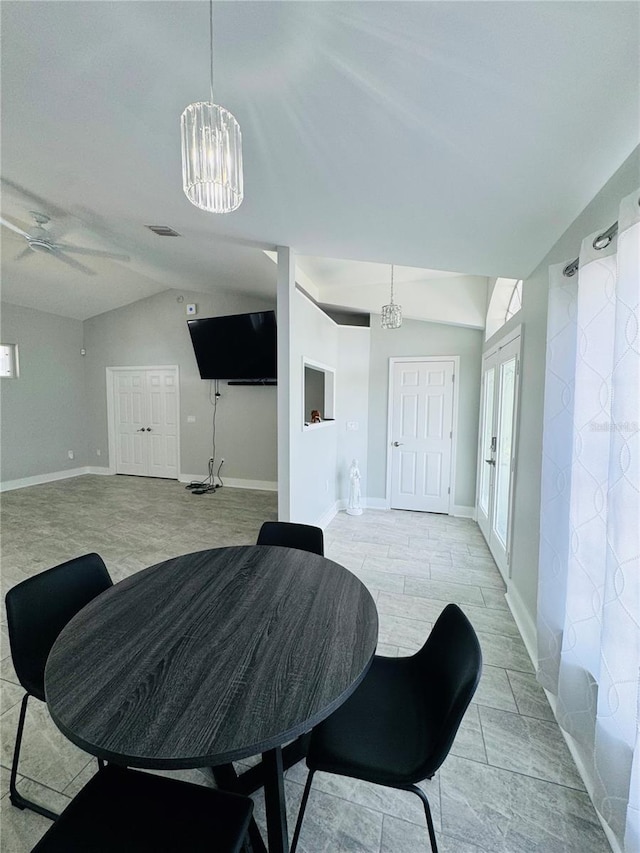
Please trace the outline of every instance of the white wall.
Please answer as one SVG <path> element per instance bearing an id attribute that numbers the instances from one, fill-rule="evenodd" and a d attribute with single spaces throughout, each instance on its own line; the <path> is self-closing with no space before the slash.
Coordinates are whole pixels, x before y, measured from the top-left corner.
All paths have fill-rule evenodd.
<path id="1" fill-rule="evenodd" d="M 0 380 L 2 449 L 0 479 L 4 482 L 73 470 L 87 465 L 87 447 L 86 430 L 87 408 L 85 399 L 84 360 L 80 352 L 83 345 L 82 321 L 3 303 L 1 322 L 2 343 L 17 343 L 19 350 L 20 378 Z M 74 460 L 68 458 L 68 450 L 73 450 Z"/>
<path id="2" fill-rule="evenodd" d="M 425 279 L 421 281 L 399 282 L 397 278 L 394 287 L 394 301 L 402 305 L 403 317 L 436 323 L 443 323 L 474 328 L 484 328 L 486 313 L 488 279 L 484 277 L 459 275 L 438 279 Z M 342 283 L 338 286 L 324 286 L 309 291 L 316 301 L 331 305 L 339 305 L 350 309 L 369 312 L 372 304 L 383 305 L 389 301 L 390 291 L 390 277 L 388 282 L 350 285 Z"/>
<path id="3" fill-rule="evenodd" d="M 337 422 L 327 422 L 304 429 L 304 400 L 303 357 L 337 370 L 338 364 L 338 326 L 297 289 L 291 304 L 291 320 L 290 383 L 291 421 L 289 425 L 291 456 L 290 489 L 291 521 L 312 524 L 323 524 L 332 515 L 337 499 Z"/>
<path id="4" fill-rule="evenodd" d="M 345 506 L 348 500 L 350 483 L 348 473 L 351 462 L 355 457 L 358 461 L 361 478 L 362 503 L 365 507 L 368 486 L 367 467 L 369 404 L 370 332 L 369 327 L 338 326 L 338 367 L 336 380 L 337 470 L 337 496 L 340 506 Z M 349 429 L 348 424 L 357 425 L 357 429 Z"/>

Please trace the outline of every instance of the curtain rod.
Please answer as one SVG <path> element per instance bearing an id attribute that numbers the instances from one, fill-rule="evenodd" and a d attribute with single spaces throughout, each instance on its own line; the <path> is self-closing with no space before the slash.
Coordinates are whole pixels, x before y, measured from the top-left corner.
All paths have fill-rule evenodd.
<path id="1" fill-rule="evenodd" d="M 616 235 L 618 231 L 618 222 L 616 221 L 605 231 L 595 238 L 592 245 L 594 249 L 601 250 L 607 247 Z M 579 258 L 576 258 L 566 266 L 563 271 L 563 275 L 569 277 L 573 276 L 578 271 L 579 263 Z"/>

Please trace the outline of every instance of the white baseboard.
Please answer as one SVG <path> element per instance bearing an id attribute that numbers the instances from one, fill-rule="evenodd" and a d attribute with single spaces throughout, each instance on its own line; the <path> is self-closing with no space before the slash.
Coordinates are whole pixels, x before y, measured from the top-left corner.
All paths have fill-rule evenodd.
<path id="1" fill-rule="evenodd" d="M 390 503 L 387 498 L 363 498 L 362 505 L 363 509 L 391 509 Z M 454 504 L 451 509 L 451 514 L 457 518 L 471 518 L 475 519 L 476 509 L 474 506 L 465 506 Z M 338 509 L 347 509 L 347 501 L 338 501 Z"/>
<path id="2" fill-rule="evenodd" d="M 223 480 L 225 487 L 268 491 L 277 491 L 278 487 L 277 482 L 272 481 L 252 480 L 224 477 Z M 179 474 L 178 481 L 182 483 L 201 482 L 206 480 L 208 475 L 204 474 L 195 475 Z"/>
<path id="3" fill-rule="evenodd" d="M 225 477 L 224 482 L 225 486 L 242 489 L 251 489 L 278 492 L 278 485 L 276 481 L 250 480 L 231 478 Z"/>
<path id="4" fill-rule="evenodd" d="M 535 670 L 537 671 L 538 664 L 537 645 L 537 631 L 534 622 L 521 597 L 513 585 L 509 585 L 506 593 L 505 598 L 521 635 L 526 648 Z"/>
<path id="5" fill-rule="evenodd" d="M 451 514 L 455 517 L 469 518 L 475 520 L 475 506 L 453 505 Z"/>
<path id="6" fill-rule="evenodd" d="M 593 804 L 594 780 L 584 760 L 577 743 L 571 735 L 570 735 L 558 724 L 561 733 L 573 758 L 580 776 L 585 785 L 588 794 Z M 603 829 L 609 843 L 612 849 L 613 853 L 624 853 L 613 833 L 611 829 L 594 804 L 594 809 Z M 557 698 L 554 694 L 543 688 L 548 700 L 553 713 L 557 722 Z"/>
<path id="7" fill-rule="evenodd" d="M 363 498 L 362 503 L 363 509 L 391 510 L 390 501 L 385 498 Z M 475 507 L 471 506 L 457 505 L 453 505 L 451 516 L 475 519 Z M 338 502 L 338 510 L 346 509 L 347 505 L 347 500 L 342 500 Z"/>
<path id="8" fill-rule="evenodd" d="M 90 474 L 104 476 L 115 475 L 115 471 L 108 467 L 100 466 L 86 466 L 86 467 L 71 469 L 8 481 L 0 482 L 0 492 L 28 487 Z M 277 491 L 277 482 L 270 481 L 224 478 L 224 485 L 233 488 Z M 182 483 L 186 483 L 205 480 L 207 475 L 196 475 L 190 476 L 181 474 L 177 480 Z"/>
<path id="9" fill-rule="evenodd" d="M 336 515 L 340 509 L 340 504 L 344 502 L 335 502 L 332 506 L 319 517 L 315 522 L 316 526 L 320 527 L 324 530 L 329 525 L 332 520 Z"/>
<path id="10" fill-rule="evenodd" d="M 364 512 L 367 509 L 389 510 L 390 508 L 385 499 L 373 498 L 365 498 L 367 497 L 361 499 L 361 505 Z M 337 512 L 346 510 L 348 506 L 348 500 L 343 499 L 336 502 L 336 508 Z"/>
<path id="11" fill-rule="evenodd" d="M 362 503 L 364 508 L 384 510 L 390 510 L 390 505 L 389 501 L 385 498 L 365 498 Z M 346 501 L 345 503 L 345 509 L 346 507 Z"/>
<path id="12" fill-rule="evenodd" d="M 88 474 L 99 473 L 109 473 L 109 469 L 103 468 L 98 468 L 83 467 L 48 473 L 7 481 L 0 483 L 0 492 L 18 489 L 47 483 L 76 477 Z"/>

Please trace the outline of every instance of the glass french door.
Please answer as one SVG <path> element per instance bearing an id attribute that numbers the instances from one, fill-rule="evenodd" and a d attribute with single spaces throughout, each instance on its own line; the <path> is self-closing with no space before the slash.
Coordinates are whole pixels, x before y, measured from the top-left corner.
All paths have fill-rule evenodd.
<path id="1" fill-rule="evenodd" d="M 511 337 L 486 355 L 483 364 L 482 392 L 478 474 L 477 520 L 491 552 L 504 579 L 508 579 L 511 547 L 511 522 L 513 495 L 518 398 L 520 347 L 520 335 Z"/>

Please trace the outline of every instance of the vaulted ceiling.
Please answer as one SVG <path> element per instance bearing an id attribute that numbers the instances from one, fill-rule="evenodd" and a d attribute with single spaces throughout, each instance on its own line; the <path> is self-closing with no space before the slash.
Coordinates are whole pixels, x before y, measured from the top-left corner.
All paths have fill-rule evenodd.
<path id="1" fill-rule="evenodd" d="M 238 212 L 221 217 L 201 212 L 188 202 L 181 189 L 179 117 L 186 104 L 208 98 L 209 53 L 208 2 L 2 0 L 2 214 L 28 232 L 32 209 L 49 214 L 51 234 L 67 243 L 127 253 L 129 262 L 75 256 L 97 273 L 90 277 L 45 254 L 14 260 L 25 245 L 22 237 L 2 227 L 2 288 L 7 301 L 83 318 L 171 287 L 203 291 L 219 286 L 262 295 L 275 293 L 275 266 L 262 250 L 286 244 L 308 259 L 305 274 L 333 305 L 356 281 L 363 306 L 369 287 L 374 308 L 390 263 L 425 271 L 425 282 L 441 271 L 477 276 L 525 277 L 638 143 L 638 3 L 626 2 L 231 2 L 215 3 L 215 99 L 236 115 L 243 131 L 245 199 Z M 161 239 L 144 226 L 169 225 L 182 236 Z M 369 262 L 361 271 L 323 259 Z"/>

